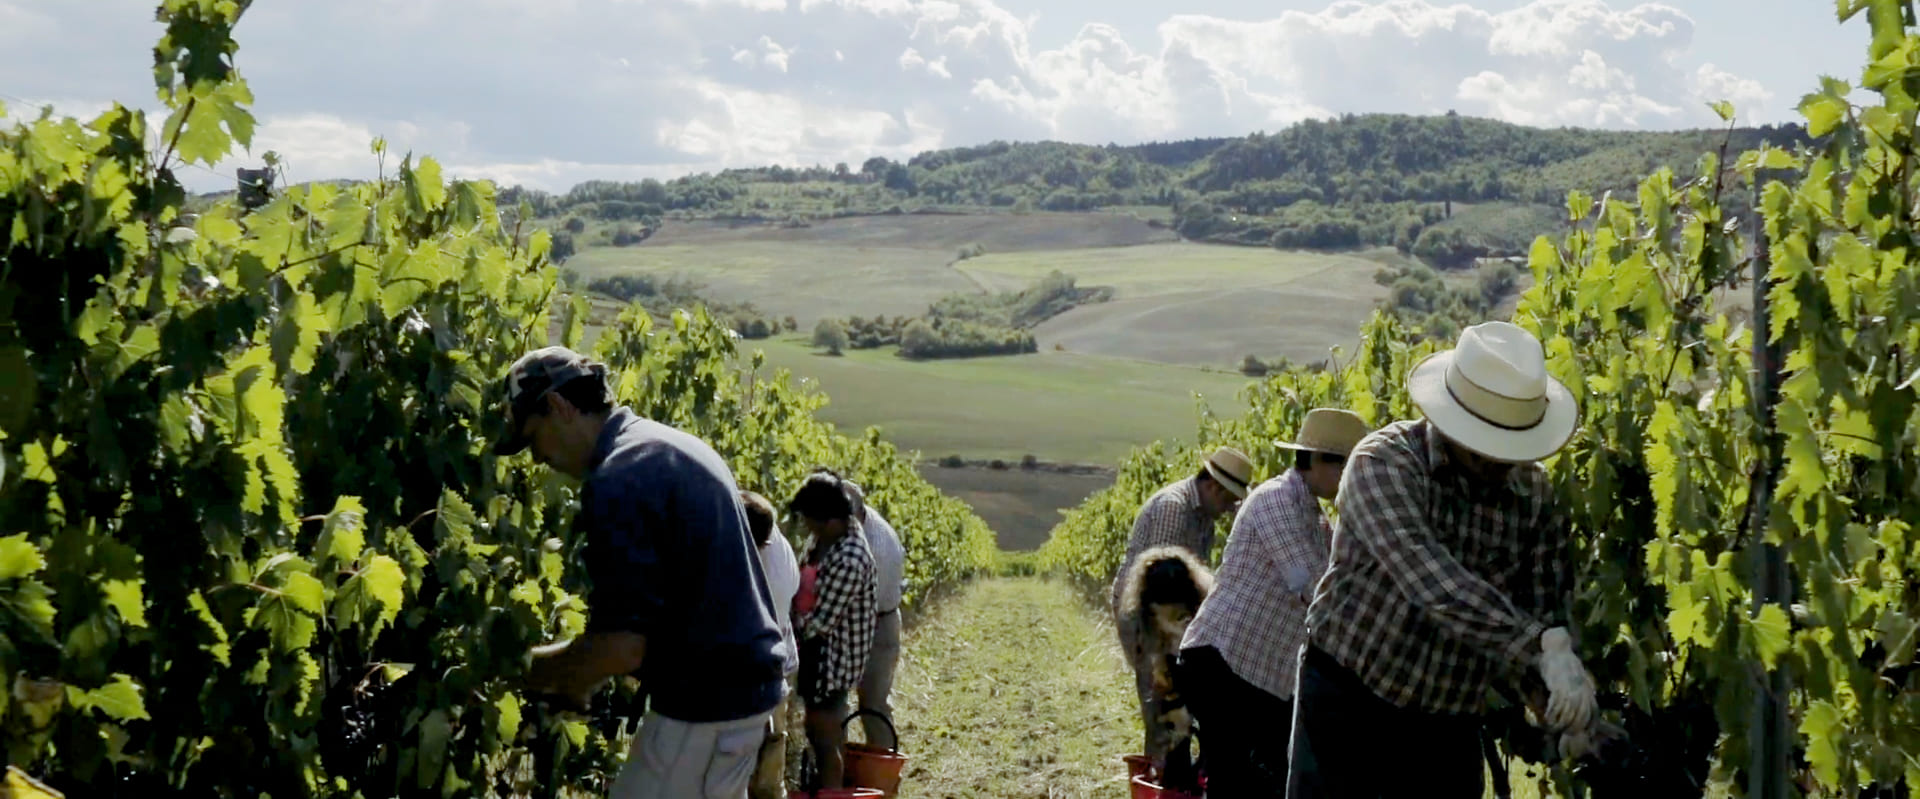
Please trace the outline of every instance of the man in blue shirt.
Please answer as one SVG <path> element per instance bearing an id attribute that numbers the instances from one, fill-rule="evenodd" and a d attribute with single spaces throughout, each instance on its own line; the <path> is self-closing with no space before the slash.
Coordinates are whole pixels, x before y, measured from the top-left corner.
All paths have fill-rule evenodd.
<path id="1" fill-rule="evenodd" d="M 582 481 L 581 508 L 576 521 L 586 535 L 589 619 L 582 637 L 536 648 L 527 685 L 581 705 L 610 677 L 637 672 L 651 705 L 610 795 L 619 799 L 666 797 L 744 798 L 772 712 L 783 695 L 782 665 L 788 655 L 731 470 L 710 446 L 690 434 L 611 406 L 605 368 L 564 347 L 546 347 L 519 358 L 507 375 L 508 433 L 494 450 L 503 457 L 529 448 L 536 461 Z"/>

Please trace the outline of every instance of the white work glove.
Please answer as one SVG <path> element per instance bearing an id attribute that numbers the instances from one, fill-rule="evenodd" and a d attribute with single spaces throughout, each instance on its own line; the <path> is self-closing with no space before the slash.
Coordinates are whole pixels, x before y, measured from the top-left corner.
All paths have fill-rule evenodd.
<path id="1" fill-rule="evenodd" d="M 1554 627 L 1545 631 L 1540 637 L 1541 651 L 1537 667 L 1550 693 L 1546 715 L 1547 728 L 1555 732 L 1586 727 L 1593 717 L 1596 703 L 1594 681 L 1572 648 L 1571 636 L 1565 627 Z"/>

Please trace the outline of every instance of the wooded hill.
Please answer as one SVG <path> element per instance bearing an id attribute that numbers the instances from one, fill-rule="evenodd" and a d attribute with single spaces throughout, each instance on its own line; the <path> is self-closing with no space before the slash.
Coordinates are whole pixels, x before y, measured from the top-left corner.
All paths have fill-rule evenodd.
<path id="1" fill-rule="evenodd" d="M 1169 208 L 1173 226 L 1190 239 L 1282 247 L 1327 248 L 1388 244 L 1443 264 L 1475 256 L 1522 253 L 1533 237 L 1555 226 L 1567 191 L 1631 191 L 1641 178 L 1665 165 L 1683 180 L 1693 177 L 1703 153 L 1807 143 L 1801 125 L 1652 132 L 1529 127 L 1450 113 L 1443 116 L 1374 114 L 1305 121 L 1275 133 L 1123 146 L 1002 142 L 925 152 L 903 162 L 876 157 L 859 164 L 796 168 L 773 166 L 632 183 L 590 180 L 561 195 L 513 187 L 504 194 L 508 205 L 526 198 L 537 216 L 632 221 L 646 228 L 664 217 L 747 217 L 800 225 L 811 219 L 882 213 L 1072 210 L 1149 206 Z"/>

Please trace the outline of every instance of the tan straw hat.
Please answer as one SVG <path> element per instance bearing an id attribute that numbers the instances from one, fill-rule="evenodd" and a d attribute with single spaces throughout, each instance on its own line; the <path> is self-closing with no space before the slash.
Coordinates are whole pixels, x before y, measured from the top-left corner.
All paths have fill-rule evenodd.
<path id="1" fill-rule="evenodd" d="M 1317 408 L 1309 411 L 1301 426 L 1295 442 L 1275 442 L 1278 447 L 1294 450 L 1304 450 L 1329 453 L 1345 457 L 1370 431 L 1365 422 L 1356 414 L 1348 410 L 1331 408 Z"/>
<path id="2" fill-rule="evenodd" d="M 1223 487 L 1235 496 L 1242 499 L 1247 496 L 1252 479 L 1253 469 L 1250 459 L 1243 453 L 1231 447 L 1221 447 L 1208 457 L 1204 465 L 1208 473 Z"/>
<path id="3" fill-rule="evenodd" d="M 1410 370 L 1407 386 L 1413 400 L 1433 426 L 1448 438 L 1481 455 L 1498 461 L 1525 462 L 1548 457 L 1564 446 L 1577 426 L 1578 410 L 1567 388 L 1547 374 L 1541 342 L 1526 330 L 1507 322 L 1487 322 L 1467 328 L 1460 336 L 1455 349 L 1430 356 Z"/>

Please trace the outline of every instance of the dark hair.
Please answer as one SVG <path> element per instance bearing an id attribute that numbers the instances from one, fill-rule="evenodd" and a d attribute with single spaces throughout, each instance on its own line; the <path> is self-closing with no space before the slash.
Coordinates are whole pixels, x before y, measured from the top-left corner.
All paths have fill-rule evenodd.
<path id="1" fill-rule="evenodd" d="M 1336 465 L 1344 462 L 1346 458 L 1338 454 L 1308 450 L 1295 450 L 1294 469 L 1304 472 L 1310 470 L 1316 458 L 1322 462 Z"/>
<path id="2" fill-rule="evenodd" d="M 1211 481 L 1218 482 L 1204 465 L 1199 468 L 1196 479 L 1202 481 Z"/>
<path id="3" fill-rule="evenodd" d="M 611 410 L 609 399 L 610 391 L 603 378 L 596 376 L 586 376 L 566 382 L 554 391 L 574 406 L 580 413 L 590 415 Z"/>
<path id="4" fill-rule="evenodd" d="M 789 513 L 817 520 L 850 520 L 853 513 L 853 503 L 840 478 L 830 473 L 816 472 L 809 476 L 788 504 L 787 509 Z"/>
<path id="5" fill-rule="evenodd" d="M 603 377 L 596 375 L 585 375 L 568 381 L 549 391 L 565 399 L 582 414 L 591 415 L 611 410 L 610 397 L 611 392 Z M 532 403 L 530 407 L 525 407 L 521 419 L 545 414 L 549 409 L 543 397 L 527 400 Z"/>
<path id="6" fill-rule="evenodd" d="M 745 512 L 751 536 L 757 546 L 764 546 L 770 541 L 775 522 L 775 511 L 770 501 L 764 496 L 756 492 L 741 490 L 740 495 Z"/>
<path id="7" fill-rule="evenodd" d="M 1144 572 L 1141 594 L 1142 606 L 1158 604 L 1178 605 L 1197 607 L 1204 599 L 1195 583 L 1194 577 L 1183 560 L 1175 558 L 1165 558 L 1150 564 Z"/>

